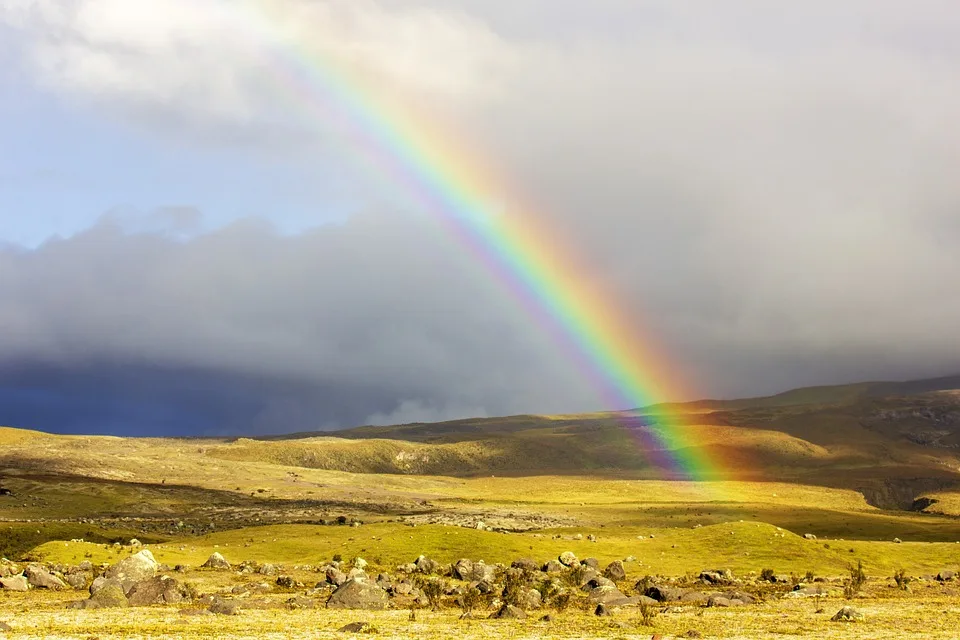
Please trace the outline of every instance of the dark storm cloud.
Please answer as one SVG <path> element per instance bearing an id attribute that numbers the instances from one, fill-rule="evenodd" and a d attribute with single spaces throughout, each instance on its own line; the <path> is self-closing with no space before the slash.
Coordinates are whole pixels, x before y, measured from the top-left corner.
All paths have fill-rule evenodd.
<path id="1" fill-rule="evenodd" d="M 539 333 L 505 296 L 428 225 L 387 216 L 359 215 L 346 223 L 291 237 L 278 235 L 267 224 L 252 220 L 184 241 L 158 231 L 130 234 L 109 217 L 77 237 L 49 242 L 34 250 L 0 249 L 0 386 L 4 390 L 0 422 L 51 429 L 89 429 L 133 432 L 252 433 L 351 426 L 371 421 L 432 419 L 538 409 L 590 406 L 592 396 Z"/>

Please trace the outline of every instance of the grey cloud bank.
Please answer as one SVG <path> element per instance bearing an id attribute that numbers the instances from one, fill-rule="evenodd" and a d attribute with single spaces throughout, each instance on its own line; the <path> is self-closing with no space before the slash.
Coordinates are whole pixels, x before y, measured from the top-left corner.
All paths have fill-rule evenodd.
<path id="1" fill-rule="evenodd" d="M 960 180 L 960 47 L 960 10 L 954 2 L 810 2 L 776 9 L 758 0 L 706 3 L 598 1 L 594 3 L 287 0 L 274 3 L 276 35 L 329 59 L 377 86 L 381 100 L 410 102 L 463 134 L 467 147 L 504 173 L 535 205 L 536 214 L 569 239 L 645 335 L 661 344 L 699 397 L 756 394 L 803 384 L 934 375 L 960 371 Z M 17 32 L 17 61 L 57 100 L 94 104 L 146 130 L 182 138 L 184 144 L 243 144 L 345 171 L 359 193 L 370 192 L 369 212 L 296 236 L 278 236 L 264 223 L 248 221 L 208 234 L 127 233 L 106 220 L 85 233 L 29 251 L 0 248 L 0 383 L 7 412 L 21 425 L 55 428 L 69 411 L 31 421 L 52 396 L 75 408 L 95 397 L 79 430 L 136 421 L 137 407 L 157 406 L 150 430 L 189 425 L 184 432 L 262 432 L 485 414 L 601 409 L 581 374 L 464 251 L 417 213 L 407 213 L 343 144 L 346 135 L 320 104 L 293 101 L 263 57 L 261 35 L 217 1 L 143 1 L 136 9 L 157 19 L 134 20 L 118 1 L 0 2 L 0 23 Z M 167 216 L 187 224 L 196 219 L 185 210 Z M 199 399 L 191 389 L 203 383 L 211 393 Z"/>

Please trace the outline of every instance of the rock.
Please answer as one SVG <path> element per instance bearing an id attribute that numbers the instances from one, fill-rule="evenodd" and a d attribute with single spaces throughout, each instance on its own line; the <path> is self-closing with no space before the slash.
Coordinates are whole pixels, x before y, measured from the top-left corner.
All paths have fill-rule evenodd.
<path id="1" fill-rule="evenodd" d="M 0 632 L 8 632 L 13 631 L 13 628 L 8 624 L 4 622 L 0 621 Z"/>
<path id="2" fill-rule="evenodd" d="M 512 562 L 511 567 L 514 568 L 529 571 L 536 571 L 540 568 L 538 564 L 533 560 L 529 558 L 522 558 L 516 560 Z"/>
<path id="3" fill-rule="evenodd" d="M 356 568 L 351 568 L 347 575 L 347 580 L 363 581 L 367 580 L 368 576 L 364 570 Z"/>
<path id="4" fill-rule="evenodd" d="M 278 574 L 279 570 L 276 566 L 272 564 L 267 563 L 260 566 L 256 571 L 259 574 L 267 576 L 273 576 Z"/>
<path id="5" fill-rule="evenodd" d="M 550 614 L 546 614 L 540 618 L 540 622 L 546 622 L 548 623 L 553 621 L 554 617 Z"/>
<path id="6" fill-rule="evenodd" d="M 489 617 L 492 619 L 526 619 L 527 615 L 523 610 L 515 606 L 509 605 L 505 605 L 500 609 Z"/>
<path id="7" fill-rule="evenodd" d="M 727 584 L 733 581 L 733 574 L 728 570 L 723 570 L 721 571 L 702 571 L 699 575 L 699 579 L 706 584 Z"/>
<path id="8" fill-rule="evenodd" d="M 588 595 L 588 600 L 592 603 L 606 603 L 610 601 L 622 599 L 626 596 L 614 587 L 608 586 L 598 586 L 590 591 Z"/>
<path id="9" fill-rule="evenodd" d="M 309 610 L 318 608 L 319 604 L 317 600 L 303 596 L 295 596 L 295 597 L 288 599 L 285 604 L 290 610 Z"/>
<path id="10" fill-rule="evenodd" d="M 343 626 L 336 631 L 343 633 L 358 633 L 370 626 L 368 622 L 354 622 Z"/>
<path id="11" fill-rule="evenodd" d="M 845 606 L 835 614 L 831 619 L 833 621 L 840 621 L 855 622 L 864 620 L 864 615 L 854 608 L 849 606 Z"/>
<path id="12" fill-rule="evenodd" d="M 568 551 L 561 554 L 558 559 L 561 564 L 565 566 L 570 567 L 577 565 L 579 562 L 576 556 L 573 552 Z"/>
<path id="13" fill-rule="evenodd" d="M 239 615 L 242 609 L 241 602 L 238 600 L 218 598 L 215 598 L 213 602 L 208 609 L 211 613 L 221 615 Z"/>
<path id="14" fill-rule="evenodd" d="M 810 586 L 802 587 L 798 585 L 798 587 L 782 596 L 782 598 L 794 599 L 816 597 L 822 597 L 830 595 L 830 590 L 821 586 Z"/>
<path id="15" fill-rule="evenodd" d="M 435 574 L 440 571 L 441 566 L 439 562 L 433 560 L 421 555 L 414 564 L 417 572 L 429 575 Z"/>
<path id="16" fill-rule="evenodd" d="M 154 577 L 159 569 L 159 565 L 149 550 L 144 549 L 136 554 L 132 555 L 109 567 L 104 574 L 104 578 L 118 581 L 122 586 L 124 591 L 128 591 L 136 583 Z"/>
<path id="17" fill-rule="evenodd" d="M 700 591 L 690 591 L 684 593 L 680 596 L 679 601 L 688 604 L 702 605 L 707 603 L 710 597 Z"/>
<path id="18" fill-rule="evenodd" d="M 805 533 L 804 535 L 803 533 L 803 538 L 809 540 L 817 540 L 817 536 L 811 533 Z"/>
<path id="19" fill-rule="evenodd" d="M 364 570 L 368 565 L 367 561 L 361 557 L 356 557 L 353 562 L 353 568 L 361 570 Z"/>
<path id="20" fill-rule="evenodd" d="M 282 575 L 277 578 L 275 582 L 277 586 L 287 589 L 296 589 L 304 587 L 303 583 L 297 581 L 290 576 Z"/>
<path id="21" fill-rule="evenodd" d="M 0 578 L 0 588 L 11 591 L 24 592 L 28 591 L 29 585 L 27 578 L 21 575 L 16 575 L 3 578 Z"/>
<path id="22" fill-rule="evenodd" d="M 337 589 L 330 597 L 326 604 L 327 608 L 352 609 L 386 609 L 388 605 L 388 596 L 386 592 L 376 585 L 368 582 L 361 582 L 350 579 Z"/>
<path id="23" fill-rule="evenodd" d="M 940 571 L 936 577 L 936 580 L 942 582 L 946 582 L 955 580 L 957 575 L 955 571 Z"/>
<path id="24" fill-rule="evenodd" d="M 543 565 L 542 570 L 547 573 L 558 573 L 563 571 L 564 566 L 559 562 L 555 560 L 551 560 Z"/>
<path id="25" fill-rule="evenodd" d="M 115 582 L 104 586 L 100 589 L 88 599 L 74 604 L 70 607 L 82 609 L 119 608 L 129 607 L 129 603 L 125 595 L 123 589 Z"/>
<path id="26" fill-rule="evenodd" d="M 495 567 L 491 565 L 487 565 L 482 562 L 475 563 L 467 559 L 460 559 L 452 567 L 453 576 L 458 579 L 469 582 L 472 581 L 493 581 L 495 577 Z"/>
<path id="27" fill-rule="evenodd" d="M 201 567 L 205 568 L 221 570 L 229 570 L 231 567 L 230 563 L 218 552 L 214 552 Z"/>
<path id="28" fill-rule="evenodd" d="M 677 588 L 654 585 L 647 588 L 643 594 L 659 602 L 679 601 L 685 592 L 685 590 Z M 637 588 L 642 588 L 642 583 L 638 583 Z"/>
<path id="29" fill-rule="evenodd" d="M 605 577 L 598 575 L 594 575 L 589 580 L 584 583 L 583 588 L 587 588 L 591 589 L 602 586 L 615 588 L 618 586 L 613 581 Z"/>
<path id="30" fill-rule="evenodd" d="M 597 605 L 594 611 L 594 615 L 601 617 L 608 617 L 612 615 L 609 609 L 602 603 Z"/>
<path id="31" fill-rule="evenodd" d="M 713 595 L 708 598 L 706 605 L 708 607 L 729 607 L 732 605 L 731 600 L 725 597 L 716 595 Z"/>
<path id="32" fill-rule="evenodd" d="M 603 576 L 613 581 L 620 581 L 626 579 L 626 573 L 622 562 L 618 560 L 610 563 L 604 570 Z"/>
<path id="33" fill-rule="evenodd" d="M 330 567 L 325 571 L 326 582 L 338 587 L 344 584 L 348 579 L 345 573 L 334 567 Z"/>
<path id="34" fill-rule="evenodd" d="M 582 566 L 583 565 L 599 571 L 599 560 L 591 557 L 592 558 L 587 558 L 581 561 Z"/>
<path id="35" fill-rule="evenodd" d="M 72 589 L 81 590 L 86 589 L 92 578 L 92 574 L 84 571 L 78 571 L 80 572 L 71 573 L 64 576 L 64 580 Z"/>
<path id="36" fill-rule="evenodd" d="M 179 615 L 184 616 L 210 616 L 214 614 L 207 609 L 188 608 L 179 610 Z"/>
<path id="37" fill-rule="evenodd" d="M 683 638 L 694 639 L 698 639 L 703 637 L 703 633 L 695 629 L 691 629 L 680 636 Z"/>
<path id="38" fill-rule="evenodd" d="M 29 565 L 25 571 L 25 575 L 30 585 L 39 588 L 54 590 L 66 589 L 67 585 L 62 580 L 41 567 L 34 565 Z"/>
<path id="39" fill-rule="evenodd" d="M 175 579 L 167 576 L 155 576 L 155 577 L 136 583 L 127 594 L 127 598 L 130 605 L 136 607 L 158 604 L 175 604 L 189 599 L 190 595 L 188 589 Z"/>
<path id="40" fill-rule="evenodd" d="M 517 605 L 526 610 L 541 608 L 542 602 L 542 597 L 539 591 L 535 589 L 530 588 L 528 589 L 523 589 L 518 597 Z"/>

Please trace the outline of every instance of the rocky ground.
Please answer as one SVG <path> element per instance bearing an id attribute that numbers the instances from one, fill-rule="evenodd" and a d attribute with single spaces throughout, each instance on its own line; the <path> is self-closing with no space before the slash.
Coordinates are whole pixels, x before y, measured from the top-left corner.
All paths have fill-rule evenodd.
<path id="1" fill-rule="evenodd" d="M 781 637 L 922 637 L 955 638 L 960 624 L 960 581 L 952 570 L 921 576 L 898 575 L 893 582 L 858 574 L 830 577 L 777 575 L 773 570 L 741 577 L 719 567 L 683 577 L 630 575 L 621 560 L 602 565 L 594 558 L 579 559 L 571 551 L 546 561 L 520 557 L 508 565 L 462 559 L 447 565 L 422 556 L 398 567 L 375 567 L 362 558 L 332 558 L 323 564 L 286 566 L 226 558 L 216 551 L 199 567 L 159 565 L 149 549 L 134 540 L 128 545 L 114 545 L 125 557 L 114 564 L 94 565 L 88 561 L 72 565 L 0 562 L 0 633 L 10 637 L 223 637 L 309 637 L 363 633 L 388 637 L 495 636 L 506 632 L 521 637 L 752 637 L 757 624 Z M 899 625 L 890 624 L 893 610 L 901 611 Z"/>

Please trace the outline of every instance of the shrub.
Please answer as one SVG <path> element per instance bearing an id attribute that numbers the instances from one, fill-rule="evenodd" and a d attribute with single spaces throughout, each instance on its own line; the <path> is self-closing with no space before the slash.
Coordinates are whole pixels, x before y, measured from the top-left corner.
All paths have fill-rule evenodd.
<path id="1" fill-rule="evenodd" d="M 858 560 L 856 567 L 851 566 L 849 569 L 850 574 L 850 578 L 845 586 L 844 594 L 847 599 L 854 597 L 861 589 L 865 585 L 867 578 L 863 570 L 862 561 Z"/>
<path id="2" fill-rule="evenodd" d="M 483 596 L 477 587 L 469 587 L 458 599 L 458 603 L 463 611 L 464 615 L 470 614 L 475 610 L 479 608 L 483 605 Z"/>
<path id="3" fill-rule="evenodd" d="M 425 582 L 422 588 L 423 595 L 428 599 L 431 608 L 435 611 L 440 609 L 441 605 L 441 599 L 444 592 L 442 581 L 436 578 L 431 578 Z"/>
<path id="4" fill-rule="evenodd" d="M 902 568 L 895 573 L 894 578 L 898 589 L 906 591 L 910 588 L 908 586 L 911 580 L 911 578 L 906 575 L 905 570 Z"/>
<path id="5" fill-rule="evenodd" d="M 773 569 L 766 568 L 761 571 L 760 575 L 760 579 L 764 581 L 770 582 L 774 582 L 776 578 L 775 573 Z"/>
<path id="6" fill-rule="evenodd" d="M 639 607 L 643 626 L 650 627 L 654 626 L 655 619 L 659 612 L 656 606 L 651 605 L 641 600 Z"/>

